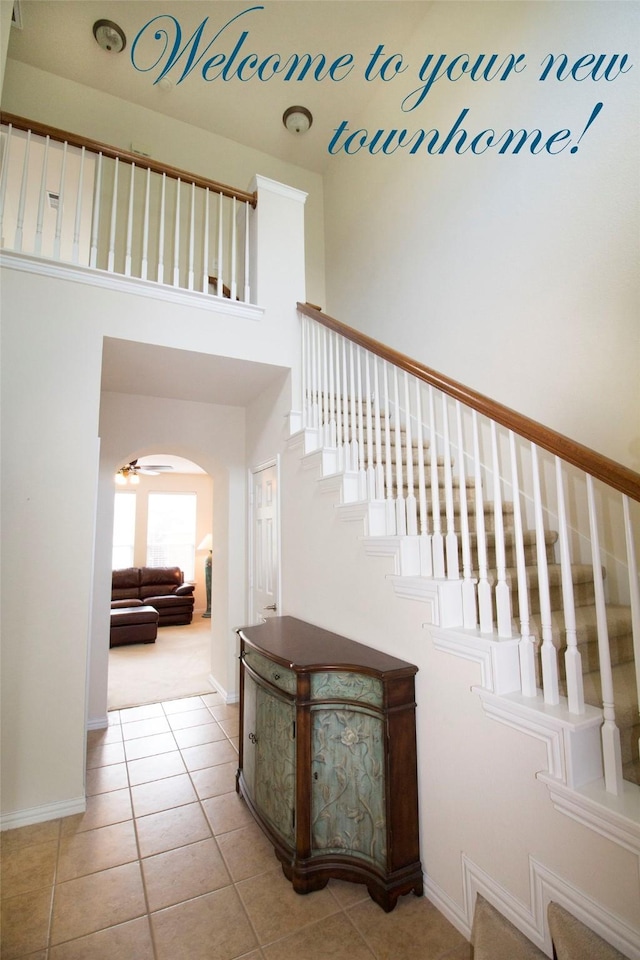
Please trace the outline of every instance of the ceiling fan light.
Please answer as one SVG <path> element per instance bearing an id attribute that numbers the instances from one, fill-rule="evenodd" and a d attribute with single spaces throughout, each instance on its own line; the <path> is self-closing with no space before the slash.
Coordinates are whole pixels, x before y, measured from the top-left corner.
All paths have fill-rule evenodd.
<path id="1" fill-rule="evenodd" d="M 136 485 L 140 483 L 140 478 L 137 473 L 133 472 L 129 475 L 129 481 L 131 484 Z"/>
<path id="2" fill-rule="evenodd" d="M 116 473 L 114 478 L 116 484 L 121 486 L 126 484 L 126 478 L 122 470 L 121 470 Z"/>

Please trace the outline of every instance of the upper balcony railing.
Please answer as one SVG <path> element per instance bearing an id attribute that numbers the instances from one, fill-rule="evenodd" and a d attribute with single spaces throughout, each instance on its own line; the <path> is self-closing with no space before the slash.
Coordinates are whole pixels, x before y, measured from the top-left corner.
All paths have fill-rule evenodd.
<path id="1" fill-rule="evenodd" d="M 251 303 L 249 249 L 249 212 L 256 204 L 256 195 L 170 167 L 145 157 L 5 113 L 1 116 L 0 243 L 3 249 L 175 287 Z"/>

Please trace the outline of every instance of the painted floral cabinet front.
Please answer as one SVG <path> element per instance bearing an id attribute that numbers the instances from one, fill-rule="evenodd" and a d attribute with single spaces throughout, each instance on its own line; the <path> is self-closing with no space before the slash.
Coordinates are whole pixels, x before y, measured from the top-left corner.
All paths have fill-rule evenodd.
<path id="1" fill-rule="evenodd" d="M 337 709 L 333 707 L 312 709 L 312 772 L 311 795 L 312 827 L 312 855 L 322 855 L 329 852 L 344 853 L 364 858 L 384 867 L 386 860 L 386 802 L 384 768 L 384 724 L 382 718 L 354 709 Z"/>
<path id="2" fill-rule="evenodd" d="M 275 695 L 248 675 L 245 680 L 245 701 L 248 705 L 248 722 L 245 727 L 247 732 L 243 755 L 248 761 L 248 778 L 245 771 L 245 779 L 259 809 L 272 826 L 291 844 L 294 840 L 295 804 L 295 705 Z"/>
<path id="3" fill-rule="evenodd" d="M 332 876 L 366 884 L 372 898 L 386 910 L 392 910 L 399 895 L 411 892 L 421 896 L 423 880 L 419 852 L 414 680 L 416 667 L 291 617 L 278 617 L 258 626 L 241 629 L 241 726 L 238 789 L 272 843 L 285 873 L 299 894 L 323 888 Z"/>

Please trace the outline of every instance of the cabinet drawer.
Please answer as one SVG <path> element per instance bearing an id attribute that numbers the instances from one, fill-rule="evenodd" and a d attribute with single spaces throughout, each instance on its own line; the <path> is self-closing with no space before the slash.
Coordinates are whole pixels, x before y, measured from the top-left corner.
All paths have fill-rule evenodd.
<path id="1" fill-rule="evenodd" d="M 243 655 L 244 662 L 258 675 L 280 689 L 290 694 L 295 694 L 297 684 L 297 680 L 295 672 L 272 661 L 251 649 L 245 649 Z"/>
<path id="2" fill-rule="evenodd" d="M 383 701 L 383 690 L 381 681 L 376 678 L 352 672 L 343 671 L 318 672 L 311 676 L 311 699 L 316 701 L 336 699 L 368 704 L 377 707 L 382 707 Z"/>

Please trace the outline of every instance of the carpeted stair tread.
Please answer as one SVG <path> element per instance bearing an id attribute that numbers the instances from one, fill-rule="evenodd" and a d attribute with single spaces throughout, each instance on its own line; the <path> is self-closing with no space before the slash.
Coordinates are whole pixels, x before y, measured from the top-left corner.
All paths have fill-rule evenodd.
<path id="1" fill-rule="evenodd" d="M 611 604 L 605 607 L 608 636 L 612 650 L 612 662 L 621 662 L 633 658 L 633 643 L 631 619 L 631 607 Z M 586 604 L 575 608 L 576 633 L 578 646 L 583 657 L 588 656 L 584 665 L 586 670 L 591 656 L 595 653 L 597 666 L 597 612 L 595 604 Z M 554 645 L 560 650 L 566 649 L 566 635 L 564 614 L 562 610 L 552 610 L 551 619 L 552 634 Z M 530 616 L 530 633 L 540 639 L 541 633 L 540 613 Z M 587 646 L 595 648 L 587 654 L 585 650 Z"/>

